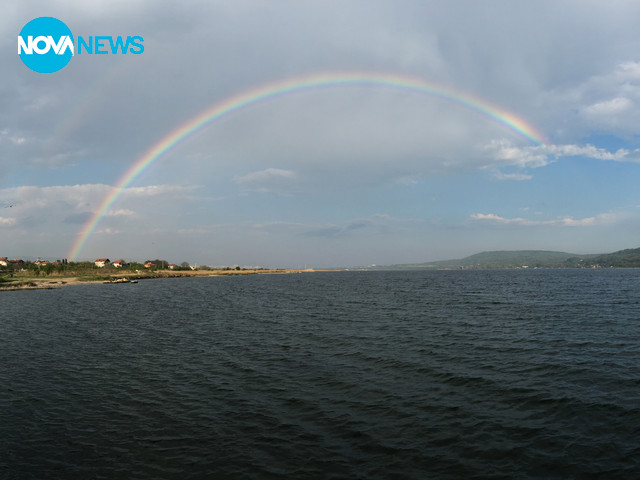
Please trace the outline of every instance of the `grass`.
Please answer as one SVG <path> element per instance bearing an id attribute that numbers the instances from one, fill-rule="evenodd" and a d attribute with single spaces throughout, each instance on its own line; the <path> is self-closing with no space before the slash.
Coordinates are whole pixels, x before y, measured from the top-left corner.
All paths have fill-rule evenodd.
<path id="1" fill-rule="evenodd" d="M 192 272 L 194 271 L 180 271 L 160 270 L 146 271 L 106 270 L 98 272 L 93 270 L 69 270 L 62 272 L 53 272 L 49 275 L 43 274 L 37 275 L 32 271 L 14 272 L 13 277 L 9 277 L 9 273 L 0 274 L 0 289 L 5 290 L 28 287 L 51 288 L 69 283 L 84 282 L 106 282 L 123 278 L 134 280 L 153 278 L 162 278 L 204 276 L 237 275 L 249 275 L 259 273 L 286 273 L 290 271 L 277 269 L 271 270 L 211 270 Z"/>
<path id="2" fill-rule="evenodd" d="M 35 287 L 38 285 L 32 281 L 27 280 L 19 281 L 9 278 L 0 278 L 0 289 L 9 289 L 25 287 Z"/>

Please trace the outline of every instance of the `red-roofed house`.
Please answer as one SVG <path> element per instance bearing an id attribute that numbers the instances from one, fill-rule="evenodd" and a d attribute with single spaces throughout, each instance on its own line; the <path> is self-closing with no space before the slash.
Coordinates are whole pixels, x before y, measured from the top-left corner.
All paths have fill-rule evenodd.
<path id="1" fill-rule="evenodd" d="M 8 262 L 7 257 L 0 257 L 0 266 L 4 266 L 4 267 L 8 266 Z"/>
<path id="2" fill-rule="evenodd" d="M 99 258 L 101 259 L 96 259 L 94 263 L 97 267 L 102 268 L 106 265 L 110 263 L 110 260 L 107 258 Z"/>
<path id="3" fill-rule="evenodd" d="M 119 268 L 123 267 L 127 265 L 125 261 L 122 259 L 121 259 L 113 262 L 112 263 L 113 266 L 117 268 Z"/>

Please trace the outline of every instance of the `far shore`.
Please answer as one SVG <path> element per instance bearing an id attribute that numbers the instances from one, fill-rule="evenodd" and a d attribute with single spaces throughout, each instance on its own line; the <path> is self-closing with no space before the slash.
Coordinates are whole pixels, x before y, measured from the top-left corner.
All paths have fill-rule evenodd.
<path id="1" fill-rule="evenodd" d="M 4 282 L 0 283 L 0 291 L 44 289 L 50 289 L 72 285 L 113 283 L 115 284 L 148 279 L 167 278 L 202 277 L 266 274 L 291 274 L 316 272 L 312 269 L 244 269 L 240 270 L 218 269 L 209 269 L 205 270 L 182 270 L 178 271 L 168 270 L 157 270 L 149 272 L 104 272 L 95 272 L 90 275 L 58 274 L 52 274 L 47 277 L 17 274 L 11 279 L 5 277 Z"/>

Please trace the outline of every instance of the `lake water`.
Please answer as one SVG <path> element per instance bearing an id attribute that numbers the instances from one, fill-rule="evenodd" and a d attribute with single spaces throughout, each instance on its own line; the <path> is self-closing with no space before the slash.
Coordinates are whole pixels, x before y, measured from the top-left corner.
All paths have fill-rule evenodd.
<path id="1" fill-rule="evenodd" d="M 136 285 L 83 285 L 52 290 L 0 292 L 0 479 L 281 478 L 453 478 L 637 478 L 640 474 L 640 270 L 496 270 L 492 271 L 336 272 L 304 274 L 145 280 Z"/>

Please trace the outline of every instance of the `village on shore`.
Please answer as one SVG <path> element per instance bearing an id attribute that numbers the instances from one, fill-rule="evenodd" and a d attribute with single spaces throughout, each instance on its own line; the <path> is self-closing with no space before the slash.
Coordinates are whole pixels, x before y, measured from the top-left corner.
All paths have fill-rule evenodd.
<path id="1" fill-rule="evenodd" d="M 27 261 L 0 256 L 0 290 L 47 289 L 67 285 L 90 283 L 135 283 L 141 279 L 205 276 L 244 275 L 263 273 L 298 273 L 312 271 L 311 269 L 301 270 L 273 269 L 260 267 L 242 267 L 237 265 L 221 267 L 214 267 L 203 265 L 198 266 L 183 262 L 179 264 L 170 263 L 165 260 L 147 260 L 143 263 L 134 261 L 128 262 L 122 259 L 112 261 L 108 258 L 99 258 L 91 262 L 70 262 L 66 259 L 51 261 L 45 260 Z"/>
<path id="2" fill-rule="evenodd" d="M 88 270 L 93 271 L 100 269 L 110 270 L 149 271 L 161 270 L 184 271 L 209 270 L 263 270 L 263 267 L 241 267 L 237 265 L 220 267 L 212 267 L 205 265 L 192 265 L 187 262 L 183 262 L 178 265 L 161 259 L 147 260 L 143 263 L 134 261 L 128 262 L 122 259 L 112 261 L 108 258 L 99 258 L 91 262 L 70 262 L 66 259 L 50 261 L 38 259 L 34 261 L 27 261 L 20 259 L 8 259 L 8 257 L 0 257 L 0 272 L 22 272 L 29 271 L 47 275 L 55 273 L 75 272 Z"/>

